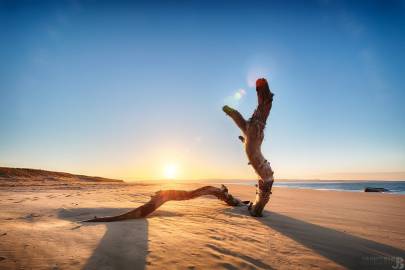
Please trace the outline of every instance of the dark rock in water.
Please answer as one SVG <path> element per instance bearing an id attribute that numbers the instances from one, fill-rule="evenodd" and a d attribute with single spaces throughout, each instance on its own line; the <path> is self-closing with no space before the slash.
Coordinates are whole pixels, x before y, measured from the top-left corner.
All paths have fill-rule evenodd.
<path id="1" fill-rule="evenodd" d="M 364 190 L 364 192 L 389 192 L 389 190 L 384 188 L 378 188 L 370 187 L 366 187 Z"/>

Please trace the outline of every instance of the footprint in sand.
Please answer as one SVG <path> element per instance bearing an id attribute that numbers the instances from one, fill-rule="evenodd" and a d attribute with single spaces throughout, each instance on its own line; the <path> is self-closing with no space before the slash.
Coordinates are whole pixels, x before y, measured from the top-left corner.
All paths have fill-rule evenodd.
<path id="1" fill-rule="evenodd" d="M 77 265 L 81 263 L 78 261 L 73 261 L 73 263 L 72 261 L 70 265 Z"/>
<path id="2" fill-rule="evenodd" d="M 20 218 L 23 219 L 31 221 L 35 218 L 40 217 L 42 216 L 40 215 L 35 213 L 31 213 L 23 217 Z"/>
<path id="3" fill-rule="evenodd" d="M 12 202 L 15 203 L 21 203 L 27 200 L 28 199 L 23 199 L 21 200 Z"/>

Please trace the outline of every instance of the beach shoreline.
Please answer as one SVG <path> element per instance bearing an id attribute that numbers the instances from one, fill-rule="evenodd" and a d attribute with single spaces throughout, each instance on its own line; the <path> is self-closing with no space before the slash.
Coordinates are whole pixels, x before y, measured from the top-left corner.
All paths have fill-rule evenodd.
<path id="1" fill-rule="evenodd" d="M 394 261 L 387 263 L 384 258 L 405 258 L 405 197 L 393 194 L 358 193 L 281 188 L 275 187 L 263 218 L 254 218 L 248 215 L 245 207 L 232 208 L 211 197 L 205 197 L 187 201 L 168 202 L 146 219 L 109 223 L 84 224 L 79 221 L 95 216 L 114 215 L 138 206 L 148 200 L 150 195 L 161 189 L 180 189 L 189 190 L 206 184 L 186 184 L 164 183 L 147 185 L 115 183 L 89 186 L 82 185 L 60 188 L 42 186 L 33 191 L 28 187 L 0 188 L 0 243 L 1 269 L 111 269 L 172 269 L 174 264 L 179 269 L 293 269 L 301 268 L 314 269 L 392 269 Z M 231 194 L 245 200 L 253 200 L 255 192 L 254 187 L 226 184 Z"/>

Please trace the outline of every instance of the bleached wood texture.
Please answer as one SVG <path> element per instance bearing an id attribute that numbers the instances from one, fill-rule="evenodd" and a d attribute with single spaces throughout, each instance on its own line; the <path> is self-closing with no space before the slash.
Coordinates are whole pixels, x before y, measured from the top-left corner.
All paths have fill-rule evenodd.
<path id="1" fill-rule="evenodd" d="M 232 118 L 235 123 L 240 129 L 244 135 L 239 137 L 244 144 L 246 154 L 250 163 L 259 177 L 257 188 L 255 201 L 249 205 L 249 211 L 252 216 L 262 216 L 263 209 L 268 202 L 271 194 L 271 191 L 274 180 L 273 175 L 274 173 L 268 161 L 264 157 L 261 151 L 261 147 L 264 137 L 264 131 L 269 114 L 272 107 L 273 96 L 266 80 L 262 78 L 257 80 L 256 85 L 256 89 L 258 100 L 258 105 L 252 116 L 249 120 L 245 120 L 241 114 L 237 110 L 233 109 L 228 106 L 224 106 L 223 110 L 228 116 Z"/>
<path id="2" fill-rule="evenodd" d="M 214 196 L 231 206 L 238 206 L 249 203 L 249 201 L 244 202 L 234 197 L 228 193 L 228 189 L 222 184 L 221 188 L 210 186 L 205 186 L 191 191 L 177 190 L 162 190 L 155 193 L 148 202 L 141 206 L 135 209 L 123 214 L 117 216 L 103 217 L 95 217 L 92 219 L 84 221 L 87 222 L 108 222 L 132 219 L 143 218 L 149 215 L 166 202 L 171 201 L 188 200 L 196 198 L 201 196 L 210 195 Z"/>

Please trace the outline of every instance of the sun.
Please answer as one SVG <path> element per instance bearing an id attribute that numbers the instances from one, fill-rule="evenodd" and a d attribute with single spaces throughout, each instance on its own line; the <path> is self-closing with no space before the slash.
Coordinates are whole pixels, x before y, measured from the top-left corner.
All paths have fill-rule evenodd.
<path id="1" fill-rule="evenodd" d="M 164 177 L 168 179 L 175 179 L 177 175 L 178 171 L 178 169 L 176 165 L 174 164 L 167 164 L 164 168 Z"/>

